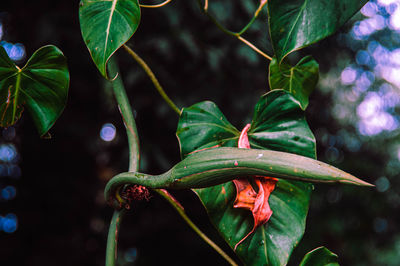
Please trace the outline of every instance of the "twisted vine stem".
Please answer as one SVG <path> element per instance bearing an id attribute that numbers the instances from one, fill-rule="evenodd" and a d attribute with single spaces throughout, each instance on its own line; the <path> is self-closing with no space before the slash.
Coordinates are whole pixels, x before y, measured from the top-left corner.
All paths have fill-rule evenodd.
<path id="1" fill-rule="evenodd" d="M 109 69 L 110 75 L 115 77 L 112 82 L 114 94 L 116 98 L 118 106 L 126 128 L 126 133 L 128 138 L 129 148 L 129 172 L 137 172 L 139 168 L 139 163 L 140 159 L 139 152 L 139 142 L 136 125 L 130 105 L 119 71 L 115 58 L 114 57 L 109 60 Z M 117 242 L 119 230 L 119 226 L 126 210 L 119 208 L 119 207 L 124 205 L 120 196 L 119 195 L 119 189 L 128 183 L 121 184 L 113 190 L 111 195 L 109 189 L 105 188 L 106 200 L 110 197 L 116 197 L 117 201 L 112 204 L 116 209 L 114 212 L 110 225 L 107 241 L 106 256 L 106 266 L 115 266 L 115 262 L 117 258 Z M 231 265 L 238 265 L 229 256 L 210 239 L 194 224 L 186 214 L 180 204 L 164 189 L 153 189 L 159 194 L 168 201 L 171 205 L 191 228 L 207 243 L 215 250 Z M 154 83 L 159 84 L 153 73 L 144 61 L 140 57 L 136 55 L 136 58 L 139 59 L 140 63 L 138 62 L 146 71 Z M 175 106 L 174 110 L 180 112 L 178 108 L 171 102 Z M 135 54 L 130 48 L 126 46 L 128 50 Z M 169 99 L 165 93 L 164 91 L 165 96 Z"/>

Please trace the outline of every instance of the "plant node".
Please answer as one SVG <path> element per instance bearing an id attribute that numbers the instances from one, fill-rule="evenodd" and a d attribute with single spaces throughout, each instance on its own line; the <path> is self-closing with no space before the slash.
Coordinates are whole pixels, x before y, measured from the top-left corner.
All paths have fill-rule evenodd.
<path id="1" fill-rule="evenodd" d="M 145 187 L 140 185 L 129 185 L 131 186 L 127 186 L 120 192 L 120 196 L 122 200 L 120 203 L 121 204 L 121 208 L 123 204 L 125 209 L 129 210 L 130 208 L 131 203 L 133 200 L 140 201 L 144 200 L 149 201 L 151 197 L 149 190 Z"/>

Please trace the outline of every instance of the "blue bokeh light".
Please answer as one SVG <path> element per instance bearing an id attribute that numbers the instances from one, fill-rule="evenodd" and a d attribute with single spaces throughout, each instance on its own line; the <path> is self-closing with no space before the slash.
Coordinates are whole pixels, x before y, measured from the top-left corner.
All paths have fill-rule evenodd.
<path id="1" fill-rule="evenodd" d="M 116 134 L 116 129 L 114 125 L 110 123 L 107 123 L 103 125 L 100 131 L 100 135 L 101 139 L 108 142 L 113 140 L 115 138 Z"/>
<path id="2" fill-rule="evenodd" d="M 20 43 L 18 43 L 13 45 L 8 55 L 14 61 L 20 61 L 25 58 L 26 53 L 24 45 Z"/>
<path id="3" fill-rule="evenodd" d="M 12 144 L 1 144 L 0 147 L 0 161 L 2 161 L 8 163 L 12 163 L 17 161 L 18 154 L 14 145 Z"/>
<path id="4" fill-rule="evenodd" d="M 15 214 L 11 213 L 9 214 L 8 214 L 4 217 L 0 216 L 0 230 L 2 230 L 7 233 L 12 233 L 16 231 L 18 226 L 17 216 Z"/>
<path id="5" fill-rule="evenodd" d="M 137 260 L 138 254 L 137 248 L 134 247 L 132 248 L 127 249 L 124 255 L 125 262 L 126 261 L 130 263 L 134 263 Z"/>
<path id="6" fill-rule="evenodd" d="M 359 50 L 356 55 L 356 60 L 357 64 L 362 65 L 367 65 L 367 66 L 371 64 L 371 57 L 367 51 L 363 50 Z"/>
<path id="7" fill-rule="evenodd" d="M 7 175 L 10 177 L 15 178 L 19 178 L 21 175 L 21 168 L 16 164 L 9 164 L 11 165 L 7 165 Z"/>
<path id="8" fill-rule="evenodd" d="M 25 58 L 26 54 L 25 48 L 23 44 L 20 43 L 14 44 L 4 41 L 1 41 L 0 44 L 5 50 L 12 61 L 20 61 Z"/>
<path id="9" fill-rule="evenodd" d="M 382 176 L 375 181 L 375 185 L 378 192 L 383 192 L 387 191 L 390 187 L 390 182 L 387 177 Z"/>
<path id="10" fill-rule="evenodd" d="M 15 198 L 16 196 L 16 188 L 13 186 L 7 186 L 1 190 L 1 198 L 4 200 L 11 200 Z"/>
<path id="11" fill-rule="evenodd" d="M 383 133 L 392 132 L 400 128 L 400 117 L 397 112 L 400 105 L 400 48 L 398 48 L 400 44 L 400 0 L 371 0 L 360 11 L 364 17 L 354 24 L 348 33 L 340 35 L 339 42 L 347 45 L 355 54 L 355 64 L 344 64 L 340 74 L 340 84 L 350 87 L 343 91 L 334 91 L 334 97 L 340 100 L 333 106 L 335 118 L 344 122 L 356 124 L 358 133 L 364 136 L 373 136 Z M 357 144 L 349 150 L 358 150 Z M 354 111 L 354 103 L 358 104 Z"/>

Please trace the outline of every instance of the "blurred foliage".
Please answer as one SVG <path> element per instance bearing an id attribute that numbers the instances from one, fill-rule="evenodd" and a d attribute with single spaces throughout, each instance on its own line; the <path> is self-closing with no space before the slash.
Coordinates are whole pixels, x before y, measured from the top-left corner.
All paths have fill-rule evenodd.
<path id="1" fill-rule="evenodd" d="M 16 182 L 0 177 L 3 185 L 14 182 L 17 188 L 17 197 L 9 202 L 0 202 L 2 214 L 12 211 L 18 216 L 19 229 L 13 234 L 0 233 L 0 265 L 103 265 L 107 228 L 113 211 L 105 204 L 102 194 L 105 182 L 115 174 L 127 169 L 128 154 L 124 129 L 109 86 L 105 83 L 92 62 L 80 34 L 78 16 L 78 1 L 24 1 L 16 0 L 3 3 L 0 10 L 0 19 L 3 26 L 2 40 L 25 45 L 27 55 L 48 42 L 57 45 L 67 57 L 71 76 L 70 93 L 66 109 L 51 132 L 54 138 L 42 141 L 35 132 L 33 122 L 23 117 L 16 127 L 17 137 L 12 141 L 20 152 L 22 175 Z M 344 265 L 397 265 L 400 258 L 399 210 L 400 206 L 399 157 L 399 89 L 387 69 L 375 67 L 396 58 L 394 52 L 400 44 L 400 34 L 390 18 L 400 9 L 397 1 L 371 1 L 375 6 L 360 13 L 337 34 L 289 57 L 292 64 L 310 53 L 319 64 L 321 73 L 320 82 L 310 99 L 307 116 L 311 129 L 316 134 L 318 158 L 377 185 L 377 189 L 316 185 L 313 194 L 304 238 L 292 256 L 291 265 L 297 265 L 305 253 L 322 244 L 339 256 L 339 262 Z M 134 37 L 129 43 L 148 63 L 171 98 L 182 108 L 203 100 L 213 100 L 236 128 L 241 128 L 251 120 L 252 107 L 268 88 L 268 62 L 237 40 L 221 32 L 201 12 L 195 1 L 176 1 L 160 9 L 142 9 L 142 21 Z M 154 195 L 150 202 L 138 202 L 122 224 L 119 252 L 121 265 L 157 265 L 162 264 L 185 265 L 221 265 L 225 262 L 194 234 L 163 200 Z M 142 162 L 141 171 L 160 174 L 179 160 L 179 147 L 175 135 L 178 119 L 157 94 L 147 76 L 123 51 L 118 51 L 120 62 L 130 99 L 135 110 L 141 145 Z M 228 29 L 239 30 L 247 23 L 259 2 L 255 0 L 242 1 L 210 1 L 210 10 Z M 221 245 L 228 248 L 210 223 L 204 209 L 191 191 L 173 192 L 184 205 L 188 213 L 199 226 Z M 272 49 L 268 37 L 267 16 L 265 11 L 244 36 L 271 55 Z M 98 134 L 104 123 L 113 123 L 118 131 L 112 142 L 102 141 Z M 362 21 L 376 16 L 383 17 L 384 25 L 379 29 L 379 17 L 376 23 Z M 368 52 L 372 61 L 364 61 L 360 50 Z M 374 31 L 366 31 L 369 25 L 378 25 Z M 391 126 L 378 121 L 392 121 Z"/>

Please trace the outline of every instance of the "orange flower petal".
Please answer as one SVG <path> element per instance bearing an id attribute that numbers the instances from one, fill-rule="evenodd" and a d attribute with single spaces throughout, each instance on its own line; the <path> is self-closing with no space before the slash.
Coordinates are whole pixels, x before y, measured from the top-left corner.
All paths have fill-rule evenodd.
<path id="1" fill-rule="evenodd" d="M 251 211 L 254 219 L 254 225 L 252 230 L 234 246 L 235 251 L 237 247 L 240 244 L 260 226 L 266 223 L 270 218 L 273 212 L 270 208 L 268 201 L 270 195 L 275 188 L 275 185 L 278 180 L 276 178 L 266 177 L 255 177 L 254 179 L 256 184 L 258 188 L 258 192 L 255 191 L 248 179 L 240 179 L 232 180 L 236 187 L 237 195 L 234 204 L 233 208 L 243 208 Z M 243 129 L 239 138 L 238 145 L 239 148 L 250 148 L 250 144 L 249 142 L 247 133 L 251 125 L 247 124 L 245 128 Z"/>

